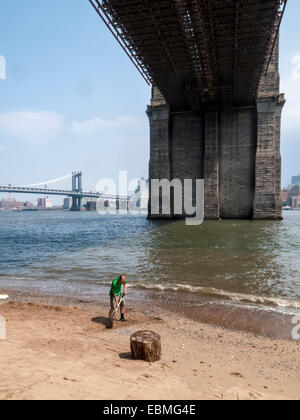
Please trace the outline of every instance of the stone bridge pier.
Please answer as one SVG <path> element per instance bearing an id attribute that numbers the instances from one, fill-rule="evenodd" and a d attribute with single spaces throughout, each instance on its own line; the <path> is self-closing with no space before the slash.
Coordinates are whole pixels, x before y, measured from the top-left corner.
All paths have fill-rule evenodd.
<path id="1" fill-rule="evenodd" d="M 282 219 L 281 192 L 281 165 L 280 142 L 281 112 L 285 102 L 284 95 L 279 93 L 278 46 L 277 41 L 273 54 L 268 73 L 262 77 L 256 102 L 233 107 L 210 105 L 199 111 L 177 111 L 168 105 L 157 88 L 153 88 L 152 100 L 147 112 L 150 123 L 150 179 L 182 179 L 205 179 L 205 219 L 263 219 L 278 220 Z M 149 209 L 149 218 L 172 218 L 176 215 L 151 214 Z"/>

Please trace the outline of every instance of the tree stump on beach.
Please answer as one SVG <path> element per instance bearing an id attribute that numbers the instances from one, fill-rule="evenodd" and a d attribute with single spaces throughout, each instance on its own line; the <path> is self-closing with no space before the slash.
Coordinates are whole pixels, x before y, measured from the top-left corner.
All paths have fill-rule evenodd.
<path id="1" fill-rule="evenodd" d="M 130 339 L 131 345 L 131 349 L 132 357 L 137 360 L 143 360 L 149 362 L 154 362 L 160 360 L 161 356 L 161 340 L 160 336 L 156 333 L 151 331 L 140 331 L 133 334 Z"/>

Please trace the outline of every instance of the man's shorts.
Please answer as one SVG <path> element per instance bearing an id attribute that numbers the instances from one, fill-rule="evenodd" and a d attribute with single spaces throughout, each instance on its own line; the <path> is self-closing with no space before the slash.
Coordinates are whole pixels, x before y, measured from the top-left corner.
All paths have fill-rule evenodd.
<path id="1" fill-rule="evenodd" d="M 115 300 L 113 296 L 110 296 L 110 303 L 111 309 L 115 309 L 114 310 L 116 309 L 116 304 Z M 125 300 L 124 299 L 126 298 L 123 298 L 123 300 L 120 306 L 122 308 L 124 308 L 125 304 Z M 121 300 L 121 296 L 119 296 L 118 298 L 119 302 Z"/>

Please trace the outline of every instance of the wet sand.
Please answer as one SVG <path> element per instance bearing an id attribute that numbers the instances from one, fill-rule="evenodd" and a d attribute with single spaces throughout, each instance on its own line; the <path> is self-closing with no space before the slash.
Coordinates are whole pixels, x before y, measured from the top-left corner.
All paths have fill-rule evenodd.
<path id="1" fill-rule="evenodd" d="M 253 334 L 275 339 L 292 340 L 292 331 L 294 327 L 293 321 L 295 314 L 279 312 L 277 308 L 265 308 L 257 306 L 235 305 L 232 303 L 221 303 L 210 301 L 197 306 L 189 306 L 164 304 L 165 308 L 194 320 L 219 327 L 225 328 L 230 330 L 247 332 Z"/>
<path id="2" fill-rule="evenodd" d="M 241 304 L 230 301 L 223 301 L 216 299 L 206 299 L 190 300 L 190 296 L 179 294 L 159 296 L 149 292 L 145 296 L 145 300 L 132 298 L 129 289 L 129 297 L 127 297 L 127 303 L 131 306 L 141 308 L 154 306 L 157 308 L 170 311 L 177 315 L 183 316 L 191 319 L 197 321 L 218 327 L 236 331 L 240 331 L 271 338 L 287 340 L 292 340 L 292 331 L 294 327 L 293 320 L 296 314 L 299 315 L 300 311 L 295 309 L 284 310 L 274 306 Z M 14 301 L 27 302 L 44 302 L 51 305 L 61 304 L 66 306 L 75 305 L 85 308 L 97 310 L 99 304 L 103 304 L 107 303 L 107 295 L 84 296 L 81 300 L 69 296 L 49 295 L 43 295 L 39 292 L 29 294 L 27 290 L 4 289 L 0 289 L 5 294 L 9 295 Z"/>
<path id="3" fill-rule="evenodd" d="M 108 305 L 95 302 L 87 302 L 55 297 L 29 296 L 10 292 L 11 301 L 0 304 L 0 314 L 5 317 L 7 325 L 7 339 L 0 342 L 0 399 L 7 399 L 160 399 L 300 399 L 300 373 L 299 342 L 264 337 L 244 332 L 232 331 L 202 323 L 181 311 L 177 314 L 170 310 L 148 303 L 144 308 L 141 302 L 134 305 L 129 301 L 127 314 L 128 324 L 117 322 L 113 331 L 105 328 Z M 131 333 L 144 329 L 149 329 L 161 334 L 163 351 L 161 362 L 151 364 L 131 359 L 129 341 Z"/>

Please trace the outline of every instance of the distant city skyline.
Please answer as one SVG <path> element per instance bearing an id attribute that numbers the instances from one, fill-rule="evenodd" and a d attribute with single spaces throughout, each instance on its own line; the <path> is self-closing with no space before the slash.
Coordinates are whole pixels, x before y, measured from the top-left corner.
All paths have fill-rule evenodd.
<path id="1" fill-rule="evenodd" d="M 148 177 L 149 148 L 149 124 L 145 111 L 150 99 L 150 90 L 114 39 L 86 0 L 55 0 L 41 3 L 34 0 L 19 3 L 17 9 L 13 3 L 6 2 L 1 6 L 0 27 L 0 55 L 6 60 L 6 79 L 0 79 L 0 184 L 28 185 L 59 177 L 76 170 L 82 170 L 84 174 L 84 186 L 86 190 L 94 190 L 99 179 L 104 178 L 117 179 L 119 170 L 127 170 L 130 178 Z M 300 50 L 298 43 L 300 36 L 298 20 L 300 13 L 300 3 L 296 0 L 289 0 L 282 25 L 280 43 L 281 91 L 285 93 L 287 101 L 283 113 L 282 130 L 283 186 L 289 185 L 292 177 L 300 173 L 299 155 L 300 151 L 299 133 L 300 127 Z M 69 189 L 69 181 L 64 181 L 58 186 Z M 38 197 L 29 197 L 30 202 Z"/>

